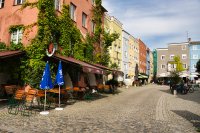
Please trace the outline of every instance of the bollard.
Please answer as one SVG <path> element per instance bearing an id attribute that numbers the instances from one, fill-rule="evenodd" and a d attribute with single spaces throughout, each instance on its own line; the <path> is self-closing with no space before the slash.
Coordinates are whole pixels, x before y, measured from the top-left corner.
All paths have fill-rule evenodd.
<path id="1" fill-rule="evenodd" d="M 175 97 L 177 94 L 177 90 L 176 91 L 175 89 L 173 93 Z"/>

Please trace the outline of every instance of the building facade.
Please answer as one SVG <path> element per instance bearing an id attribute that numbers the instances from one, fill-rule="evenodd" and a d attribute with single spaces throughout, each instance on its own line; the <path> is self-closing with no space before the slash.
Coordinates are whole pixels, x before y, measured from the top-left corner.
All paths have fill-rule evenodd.
<path id="1" fill-rule="evenodd" d="M 157 55 L 157 77 L 167 76 L 168 72 L 167 74 L 168 70 L 167 71 L 167 66 L 169 59 L 168 52 L 168 48 L 158 48 L 156 49 L 157 53 L 156 51 Z"/>
<path id="2" fill-rule="evenodd" d="M 149 82 L 153 80 L 153 76 L 155 75 L 153 75 L 154 71 L 154 58 L 153 60 L 154 56 L 153 58 L 153 53 L 154 52 L 150 51 L 150 67 L 149 80 L 148 79 Z"/>
<path id="3" fill-rule="evenodd" d="M 190 69 L 190 74 L 195 74 L 196 72 L 196 65 L 198 61 L 199 59 L 200 61 L 200 42 L 199 41 L 197 42 L 190 42 L 189 46 L 190 60 L 190 64 L 189 71 Z"/>
<path id="4" fill-rule="evenodd" d="M 176 64 L 173 64 L 174 58 L 175 56 L 179 56 L 182 63 L 184 69 L 185 69 L 182 73 L 182 75 L 188 75 L 189 73 L 190 62 L 189 51 L 189 44 L 188 42 L 184 42 L 182 43 L 170 43 L 168 46 L 168 48 L 159 48 L 155 51 L 157 51 L 157 76 L 160 77 L 167 77 L 172 70 L 173 72 L 176 68 Z"/>
<path id="5" fill-rule="evenodd" d="M 110 56 L 111 64 L 115 64 L 114 63 L 118 65 L 118 70 L 122 70 L 122 23 L 114 17 L 113 16 L 109 16 L 107 13 L 104 18 L 104 26 L 105 32 L 112 33 L 117 33 L 119 34 L 119 38 L 117 39 L 113 42 L 111 47 L 109 47 L 109 52 Z"/>
<path id="6" fill-rule="evenodd" d="M 172 43 L 168 45 L 168 60 L 169 58 L 168 62 L 169 61 L 167 65 L 167 68 L 169 72 L 170 72 L 176 69 L 176 65 L 170 63 L 170 61 L 174 61 L 174 56 L 179 56 L 180 58 L 180 60 L 183 64 L 183 68 L 186 70 L 182 72 L 186 74 L 189 74 L 189 48 L 188 42 L 184 42 L 182 43 Z"/>
<path id="7" fill-rule="evenodd" d="M 146 64 L 147 60 L 146 59 L 147 50 L 146 52 L 147 48 L 146 45 L 144 43 L 141 39 L 138 39 L 139 45 L 139 72 L 141 73 L 145 73 L 146 75 L 146 66 L 147 68 Z"/>
<path id="8" fill-rule="evenodd" d="M 151 52 L 149 48 L 147 48 L 146 53 L 146 73 L 149 77 L 150 75 L 150 52 Z"/>
<path id="9" fill-rule="evenodd" d="M 9 30 L 10 27 L 16 25 L 23 25 L 25 26 L 33 24 L 37 22 L 38 10 L 35 6 L 35 8 L 30 8 L 28 7 L 22 10 L 18 10 L 22 7 L 20 6 L 26 1 L 24 0 L 6 0 L 0 7 L 0 41 L 5 43 L 8 45 L 12 42 L 16 43 L 17 44 L 21 42 L 25 46 L 30 43 L 30 41 L 34 38 L 37 33 L 37 27 L 36 25 L 32 27 L 31 31 L 24 30 L 26 31 L 22 32 L 22 30 L 17 30 L 10 33 Z M 92 20 L 92 10 L 94 6 L 94 0 L 84 0 L 80 2 L 76 0 L 55 0 L 55 11 L 59 14 L 62 8 L 62 4 L 69 5 L 70 7 L 70 16 L 77 28 L 79 29 L 83 36 L 84 36 L 88 33 L 90 33 L 94 32 L 95 25 Z M 35 2 L 38 0 L 29 0 L 29 2 Z M 28 33 L 26 36 L 24 35 Z"/>
<path id="10" fill-rule="evenodd" d="M 153 51 L 153 77 L 156 77 L 157 73 L 157 50 L 155 48 Z"/>
<path id="11" fill-rule="evenodd" d="M 130 45 L 129 38 L 130 34 L 127 32 L 123 30 L 122 35 L 122 69 L 121 69 L 124 73 L 124 78 L 127 78 L 129 75 L 129 67 L 130 61 L 129 63 L 129 58 L 130 54 L 129 56 Z"/>
<path id="12" fill-rule="evenodd" d="M 134 70 L 135 66 L 134 53 L 135 52 L 134 49 L 134 44 L 135 38 L 131 35 L 129 35 L 129 70 L 128 74 L 130 78 L 131 78 L 135 76 L 135 70 L 134 72 L 135 68 Z"/>

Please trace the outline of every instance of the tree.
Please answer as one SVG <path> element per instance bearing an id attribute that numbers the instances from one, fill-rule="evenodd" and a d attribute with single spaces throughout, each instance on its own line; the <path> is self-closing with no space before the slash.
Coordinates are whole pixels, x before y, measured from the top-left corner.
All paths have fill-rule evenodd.
<path id="1" fill-rule="evenodd" d="M 200 73 L 200 59 L 199 59 L 196 65 L 196 72 Z"/>
<path id="2" fill-rule="evenodd" d="M 176 66 L 176 69 L 170 73 L 171 80 L 172 84 L 176 84 L 180 83 L 181 80 L 180 73 L 181 72 L 185 70 L 183 67 L 183 63 L 181 61 L 179 56 L 175 56 L 174 59 L 175 60 L 168 63 L 173 64 L 177 65 Z"/>

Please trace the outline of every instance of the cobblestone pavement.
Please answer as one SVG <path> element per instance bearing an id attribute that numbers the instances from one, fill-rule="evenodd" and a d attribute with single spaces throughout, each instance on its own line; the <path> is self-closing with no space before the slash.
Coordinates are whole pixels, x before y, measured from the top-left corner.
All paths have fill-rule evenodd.
<path id="1" fill-rule="evenodd" d="M 175 96 L 169 93 L 169 86 L 146 85 L 148 86 L 140 87 L 120 88 L 121 93 L 113 95 L 105 94 L 106 97 L 96 100 L 90 102 L 84 101 L 76 102 L 75 104 L 66 106 L 63 111 L 59 111 L 51 110 L 49 116 L 42 116 L 38 114 L 27 117 L 19 115 L 11 115 L 7 113 L 7 109 L 2 107 L 0 109 L 0 132 L 5 133 L 9 132 L 20 133 L 71 133 L 69 132 L 78 133 L 147 133 L 190 133 L 196 132 L 196 130 L 200 125 L 200 91 L 196 91 L 193 93 L 189 93 L 186 95 L 179 95 Z"/>

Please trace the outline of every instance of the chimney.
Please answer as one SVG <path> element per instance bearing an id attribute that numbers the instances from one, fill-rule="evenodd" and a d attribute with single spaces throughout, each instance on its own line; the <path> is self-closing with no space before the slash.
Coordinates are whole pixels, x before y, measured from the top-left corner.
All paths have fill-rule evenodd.
<path id="1" fill-rule="evenodd" d="M 188 42 L 191 42 L 191 38 L 188 38 Z"/>

